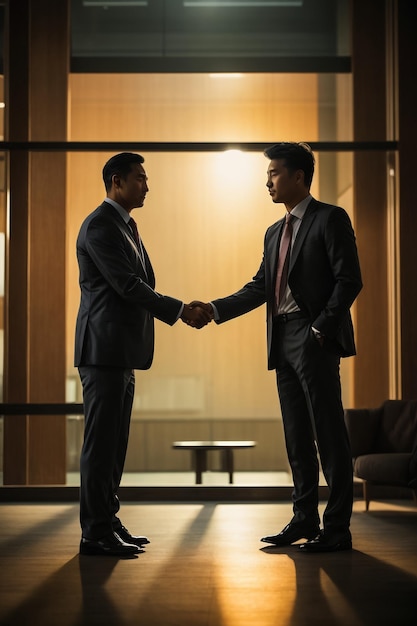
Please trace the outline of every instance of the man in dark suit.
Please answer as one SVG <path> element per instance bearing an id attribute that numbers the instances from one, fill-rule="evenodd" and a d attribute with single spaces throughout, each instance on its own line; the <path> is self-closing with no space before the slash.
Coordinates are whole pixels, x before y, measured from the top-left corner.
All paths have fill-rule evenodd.
<path id="1" fill-rule="evenodd" d="M 361 275 L 354 233 L 348 215 L 342 208 L 317 201 L 309 194 L 314 170 L 314 157 L 308 144 L 288 143 L 275 144 L 264 152 L 269 159 L 267 187 L 274 203 L 284 203 L 288 215 L 271 226 L 265 234 L 263 260 L 255 277 L 236 293 L 206 305 L 217 323 L 223 323 L 267 302 L 268 367 L 276 370 L 287 452 L 294 480 L 292 521 L 279 533 L 261 538 L 264 542 L 283 547 L 307 538 L 300 547 L 303 552 L 318 552 L 350 549 L 352 545 L 350 528 L 353 494 L 352 461 L 342 405 L 339 369 L 340 358 L 356 354 L 350 308 L 362 287 Z M 330 492 L 321 530 L 318 509 L 319 468 L 317 450 Z"/>
<path id="2" fill-rule="evenodd" d="M 77 256 L 79 267 L 81 299 L 76 325 L 75 346 L 75 362 L 82 382 L 85 418 L 84 440 L 80 462 L 81 478 L 80 501 L 80 517 L 82 532 L 80 550 L 81 554 L 127 555 L 139 552 L 140 547 L 150 542 L 146 537 L 131 535 L 117 516 L 119 505 L 117 494 L 125 461 L 134 391 L 134 369 L 147 370 L 152 364 L 154 345 L 154 317 L 172 326 L 180 318 L 192 327 L 200 327 L 210 321 L 210 315 L 199 307 L 193 308 L 172 297 L 162 295 L 155 291 L 155 279 L 150 260 L 138 233 L 136 224 L 130 216 L 132 209 L 143 206 L 148 187 L 142 156 L 130 153 L 122 153 L 112 157 L 103 167 L 103 178 L 107 194 L 105 201 L 85 219 L 80 229 L 77 241 Z"/>

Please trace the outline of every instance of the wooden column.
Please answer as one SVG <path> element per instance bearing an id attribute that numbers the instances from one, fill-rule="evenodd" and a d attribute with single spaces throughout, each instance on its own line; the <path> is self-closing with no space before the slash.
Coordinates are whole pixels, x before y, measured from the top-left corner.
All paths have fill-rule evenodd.
<path id="1" fill-rule="evenodd" d="M 376 407 L 389 397 L 390 386 L 389 371 L 389 333 L 387 209 L 387 161 L 385 153 L 365 151 L 354 154 L 354 220 L 363 277 L 364 287 L 356 302 L 356 340 L 358 353 L 355 358 L 353 395 L 355 407 Z M 352 0 L 352 56 L 354 141 L 386 141 L 387 114 L 386 97 L 386 19 L 384 2 L 377 3 L 372 0 Z"/>
<path id="2" fill-rule="evenodd" d="M 417 258 L 417 242 L 416 171 L 417 127 L 416 121 L 417 97 L 414 84 L 417 64 L 417 50 L 415 40 L 415 3 L 399 1 L 396 4 L 398 8 L 398 102 L 399 153 L 398 187 L 400 211 L 399 246 L 400 254 L 400 305 L 401 327 L 400 347 L 401 395 L 403 399 L 417 399 L 417 282 L 416 278 Z"/>
<path id="3" fill-rule="evenodd" d="M 10 222 L 8 244 L 8 288 L 6 296 L 5 369 L 4 401 L 9 402 L 65 402 L 65 225 L 66 203 L 66 155 L 62 153 L 11 151 L 9 163 L 10 189 Z M 5 69 L 6 91 L 6 136 L 9 141 L 34 141 L 66 140 L 69 61 L 69 0 L 22 0 L 18 3 L 9 0 L 6 12 L 7 51 Z M 64 484 L 66 479 L 66 465 L 65 416 L 6 416 L 4 427 L 4 484 Z"/>

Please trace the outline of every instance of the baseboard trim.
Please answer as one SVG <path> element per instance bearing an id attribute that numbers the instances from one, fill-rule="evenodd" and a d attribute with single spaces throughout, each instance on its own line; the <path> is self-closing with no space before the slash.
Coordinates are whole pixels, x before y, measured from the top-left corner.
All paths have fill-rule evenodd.
<path id="1" fill-rule="evenodd" d="M 179 502 L 224 501 L 230 502 L 237 501 L 261 502 L 292 501 L 292 486 L 217 486 L 208 486 L 200 485 L 196 486 L 177 487 L 173 486 L 137 487 L 131 486 L 121 487 L 118 492 L 121 500 L 125 502 Z M 79 486 L 0 486 L 0 502 L 4 503 L 23 502 L 29 503 L 78 502 L 79 498 Z M 326 500 L 328 493 L 327 486 L 319 486 L 319 496 L 321 500 Z M 361 488 L 359 484 L 357 489 L 355 488 L 355 496 L 361 496 Z"/>

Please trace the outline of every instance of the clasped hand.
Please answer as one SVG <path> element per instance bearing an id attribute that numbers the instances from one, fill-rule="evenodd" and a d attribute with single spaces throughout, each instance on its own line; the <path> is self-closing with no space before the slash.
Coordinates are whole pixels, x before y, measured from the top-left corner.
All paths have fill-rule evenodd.
<path id="1" fill-rule="evenodd" d="M 204 303 L 200 301 L 193 301 L 188 304 L 185 304 L 181 317 L 182 321 L 193 328 L 201 329 L 213 320 L 214 314 L 212 307 L 209 303 Z"/>

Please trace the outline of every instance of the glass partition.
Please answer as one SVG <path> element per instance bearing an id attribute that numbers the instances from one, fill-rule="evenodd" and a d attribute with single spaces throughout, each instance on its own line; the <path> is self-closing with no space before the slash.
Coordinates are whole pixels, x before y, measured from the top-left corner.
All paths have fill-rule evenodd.
<path id="1" fill-rule="evenodd" d="M 283 207 L 272 204 L 265 188 L 267 161 L 259 148 L 255 151 L 231 150 L 208 152 L 194 145 L 199 142 L 256 143 L 266 146 L 277 141 L 348 141 L 352 139 L 351 74 L 321 74 L 236 73 L 70 74 L 71 114 L 71 141 L 139 142 L 136 149 L 144 154 L 150 189 L 144 207 L 134 213 L 155 270 L 158 291 L 188 301 L 195 299 L 208 300 L 235 292 L 257 272 L 261 259 L 265 229 L 283 215 Z M 151 371 L 137 373 L 137 387 L 125 480 L 142 483 L 154 480 L 168 484 L 194 481 L 189 452 L 172 449 L 173 441 L 219 439 L 256 440 L 256 448 L 235 451 L 236 483 L 275 484 L 289 479 L 274 373 L 267 372 L 265 311 L 263 307 L 227 324 L 194 331 L 179 322 L 172 328 L 156 321 L 156 356 Z M 105 198 L 100 170 L 112 153 L 70 153 L 68 157 L 67 280 L 68 319 L 67 324 L 69 399 L 82 401 L 77 372 L 72 367 L 73 335 L 79 296 L 74 244 L 81 220 Z M 317 153 L 317 166 L 312 193 L 321 199 L 352 209 L 352 154 Z M 77 468 L 82 425 L 72 418 L 68 433 L 71 480 L 78 481 Z M 172 144 L 166 153 L 153 146 L 147 151 L 140 146 L 161 142 L 187 142 L 187 152 L 176 151 Z M 350 394 L 350 365 L 343 365 L 344 393 Z M 227 481 L 227 474 L 214 472 L 203 480 Z M 219 454 L 209 453 L 210 468 L 220 467 Z"/>
<path id="2" fill-rule="evenodd" d="M 289 2 L 169 1 L 112 2 L 97 0 L 71 0 L 71 71 L 68 88 L 68 143 L 56 148 L 55 189 L 66 190 L 66 217 L 59 246 L 66 236 L 65 262 L 57 263 L 66 283 L 66 400 L 82 401 L 78 374 L 73 365 L 74 329 L 79 297 L 75 242 L 81 222 L 105 197 L 100 171 L 109 156 L 127 148 L 144 154 L 150 189 L 145 206 L 135 215 L 157 275 L 157 290 L 188 301 L 194 298 L 206 300 L 233 292 L 254 275 L 261 261 L 264 230 L 283 214 L 283 208 L 272 204 L 265 190 L 267 162 L 262 153 L 263 147 L 278 141 L 306 141 L 316 145 L 317 168 L 312 193 L 319 199 L 344 206 L 352 216 L 353 149 L 372 149 L 351 144 L 353 124 L 349 0 L 309 0 Z M 286 484 L 289 479 L 274 374 L 266 370 L 265 311 L 261 308 L 227 324 L 194 331 L 179 322 L 172 328 L 157 322 L 155 360 L 151 371 L 137 373 L 137 388 L 124 484 L 194 484 L 189 453 L 171 448 L 178 439 L 245 439 L 257 441 L 255 448 L 235 451 L 236 484 Z M 78 461 L 83 429 L 82 418 L 67 417 L 67 466 L 69 483 L 78 483 Z M 8 192 L 5 172 L 0 154 L 0 287 L 6 270 Z M 54 158 L 53 147 L 46 145 L 30 152 L 31 190 L 48 187 L 49 168 L 43 165 L 42 149 Z M 30 254 L 50 244 L 43 228 L 50 217 L 61 225 L 49 195 L 44 223 L 34 209 L 32 216 L 36 233 Z M 342 362 L 344 404 L 351 404 L 353 358 Z M 48 268 L 29 283 L 33 295 L 48 288 Z M 228 482 L 225 473 L 208 473 L 202 481 Z M 4 12 L 0 5 L 0 70 L 3 59 L 2 43 Z M 220 469 L 220 458 L 214 454 L 209 458 L 209 469 Z M 84 152 L 70 142 L 94 142 Z M 3 149 L 26 151 L 12 142 Z M 105 152 L 101 142 L 112 143 L 112 152 Z M 3 135 L 3 113 L 0 109 L 0 134 Z M 0 299 L 0 332 L 4 326 Z M 42 176 L 33 176 L 33 163 Z M 212 148 L 214 143 L 221 143 L 225 149 Z M 58 193 L 61 211 L 65 203 Z"/>
<path id="3" fill-rule="evenodd" d="M 137 142 L 132 149 L 143 152 L 150 190 L 144 207 L 136 212 L 136 218 L 157 276 L 157 290 L 187 301 L 194 299 L 208 300 L 234 292 L 256 273 L 262 257 L 263 238 L 266 228 L 283 215 L 283 207 L 272 204 L 265 188 L 267 163 L 261 149 L 208 151 L 196 143 L 255 143 L 266 146 L 282 139 L 315 142 L 351 140 L 351 75 L 269 74 L 220 75 L 192 74 L 70 75 L 70 141 L 114 142 L 114 151 L 69 151 L 66 160 L 67 215 L 66 222 L 66 401 L 82 402 L 78 373 L 73 366 L 74 329 L 79 299 L 78 274 L 74 245 L 82 220 L 105 198 L 101 173 L 104 162 L 118 150 L 116 142 Z M 155 360 L 151 371 L 137 373 L 137 386 L 124 484 L 195 484 L 189 452 L 171 448 L 175 440 L 254 440 L 256 447 L 235 451 L 235 484 L 288 484 L 289 477 L 274 373 L 266 371 L 265 312 L 263 307 L 220 327 L 213 324 L 200 331 L 192 330 L 179 322 L 172 328 L 156 321 Z M 350 211 L 352 199 L 352 153 L 316 152 L 317 166 L 312 192 L 320 199 L 340 204 Z M 83 431 L 83 419 L 75 416 L 67 416 L 67 464 L 69 484 L 78 483 L 78 463 Z M 227 473 L 214 471 L 204 475 L 203 484 L 227 484 Z M 350 397 L 350 363 L 345 362 L 342 372 L 345 396 Z M 221 469 L 219 453 L 209 453 L 209 470 Z M 175 142 L 187 143 L 187 151 L 175 151 Z M 157 150 L 158 141 L 167 144 L 167 151 Z"/>
<path id="4" fill-rule="evenodd" d="M 201 330 L 193 330 L 179 321 L 172 328 L 156 320 L 156 341 L 154 362 L 150 371 L 136 372 L 136 392 L 124 484 L 194 484 L 190 451 L 172 449 L 173 442 L 180 440 L 255 440 L 255 448 L 235 450 L 235 484 L 288 484 L 289 476 L 274 372 L 267 372 L 265 306 L 219 327 L 213 323 Z M 265 186 L 268 161 L 260 152 L 225 151 L 221 152 L 166 153 L 152 152 L 143 154 L 150 187 L 144 207 L 134 210 L 134 216 L 155 270 L 158 291 L 189 302 L 194 299 L 206 301 L 233 293 L 255 274 L 262 259 L 264 234 L 267 227 L 283 216 L 284 206 L 272 204 Z M 68 401 L 82 401 L 78 373 L 72 366 L 74 328 L 79 300 L 78 271 L 75 255 L 75 241 L 81 221 L 105 198 L 100 170 L 110 154 L 102 153 L 69 153 L 68 158 L 67 343 Z M 352 212 L 352 153 L 316 153 L 316 169 L 312 194 L 323 201 L 340 204 Z M 82 419 L 68 418 L 68 460 L 69 482 L 78 482 L 78 459 L 82 436 Z M 342 373 L 345 401 L 349 404 L 352 359 L 343 362 Z M 224 471 L 204 474 L 203 484 L 227 484 L 229 478 Z M 221 468 L 219 452 L 208 454 L 209 469 Z"/>

